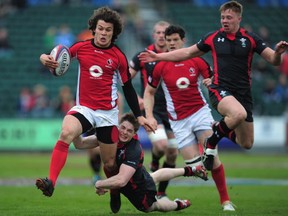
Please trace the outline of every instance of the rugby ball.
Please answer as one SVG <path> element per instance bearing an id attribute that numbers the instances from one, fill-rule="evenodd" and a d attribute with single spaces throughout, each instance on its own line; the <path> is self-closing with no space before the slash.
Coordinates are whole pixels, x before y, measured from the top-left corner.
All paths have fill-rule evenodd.
<path id="1" fill-rule="evenodd" d="M 55 76 L 60 76 L 64 75 L 67 71 L 70 65 L 71 59 L 69 48 L 63 45 L 57 45 L 57 46 L 53 48 L 50 54 L 54 59 L 55 60 L 59 63 L 59 66 L 55 69 L 50 69 L 50 72 Z"/>

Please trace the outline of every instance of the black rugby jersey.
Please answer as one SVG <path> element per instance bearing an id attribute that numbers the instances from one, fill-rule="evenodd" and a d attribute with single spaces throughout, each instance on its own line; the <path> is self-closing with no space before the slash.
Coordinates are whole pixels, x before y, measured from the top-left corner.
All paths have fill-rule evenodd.
<path id="1" fill-rule="evenodd" d="M 148 78 L 151 73 L 158 62 L 149 62 L 145 63 L 139 60 L 139 59 L 138 55 L 145 50 L 143 50 L 135 55 L 130 62 L 129 66 L 135 70 L 141 72 L 140 79 L 141 77 L 141 97 L 143 97 L 145 88 L 148 82 Z M 162 88 L 161 85 L 159 85 L 156 92 L 154 97 L 155 97 L 154 107 L 157 107 L 157 109 L 162 110 L 160 111 L 166 112 L 166 102 L 164 93 Z M 155 53 L 159 53 L 158 52 L 156 49 L 154 44 L 152 44 L 146 48 L 149 50 L 151 50 L 155 52 Z"/>
<path id="2" fill-rule="evenodd" d="M 230 90 L 245 89 L 251 88 L 251 67 L 254 51 L 260 55 L 267 46 L 264 42 L 260 37 L 253 33 L 248 32 L 244 29 L 240 28 L 236 34 L 228 34 L 224 32 L 223 27 L 221 29 L 211 33 L 209 33 L 200 40 L 197 44 L 197 46 L 201 51 L 206 52 L 211 51 L 213 60 L 214 71 L 214 75 L 213 84 L 221 86 Z"/>
<path id="3" fill-rule="evenodd" d="M 132 138 L 132 140 L 126 144 L 122 144 L 118 143 L 117 152 L 116 162 L 118 167 L 120 167 L 122 163 L 132 167 L 137 170 L 136 171 L 132 177 L 127 184 L 127 185 L 120 189 L 121 193 L 122 193 L 128 197 L 137 195 L 137 192 L 145 191 L 150 190 L 156 190 L 155 184 L 152 178 L 143 165 L 144 157 L 144 152 L 138 140 L 134 138 Z"/>

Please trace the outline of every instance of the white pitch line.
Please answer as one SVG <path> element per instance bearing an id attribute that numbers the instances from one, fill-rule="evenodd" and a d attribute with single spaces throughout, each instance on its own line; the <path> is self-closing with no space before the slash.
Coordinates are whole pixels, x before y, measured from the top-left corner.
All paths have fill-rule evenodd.
<path id="1" fill-rule="evenodd" d="M 235 185 L 270 185 L 287 186 L 288 184 L 288 180 L 280 179 L 259 179 L 237 178 L 228 178 L 227 177 L 226 182 L 228 186 Z M 213 180 L 211 178 L 207 181 L 203 181 L 202 179 L 191 178 L 185 177 L 180 177 L 170 181 L 169 186 L 210 186 L 215 184 Z M 0 186 L 28 186 L 35 185 L 35 179 L 23 178 L 14 178 L 12 179 L 0 179 Z M 59 178 L 57 182 L 57 185 L 91 185 L 92 187 L 92 181 L 87 179 L 67 178 Z"/>

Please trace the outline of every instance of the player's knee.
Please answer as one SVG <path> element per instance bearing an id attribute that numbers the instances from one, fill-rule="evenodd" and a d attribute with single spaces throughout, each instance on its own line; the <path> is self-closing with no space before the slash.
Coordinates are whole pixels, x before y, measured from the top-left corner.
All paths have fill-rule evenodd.
<path id="1" fill-rule="evenodd" d="M 244 143 L 240 146 L 248 150 L 252 148 L 253 147 L 253 143 Z"/>
<path id="2" fill-rule="evenodd" d="M 153 146 L 158 152 L 162 151 L 164 155 L 164 152 L 166 149 L 168 145 L 168 139 L 165 130 L 163 128 L 159 128 L 154 132 L 156 133 L 149 133 L 149 135 L 148 136 Z"/>
<path id="3" fill-rule="evenodd" d="M 62 130 L 60 136 L 60 140 L 62 140 L 66 142 L 67 143 L 71 143 L 72 141 L 75 137 L 75 133 L 71 130 L 68 128 L 62 128 Z"/>
<path id="4" fill-rule="evenodd" d="M 177 138 L 172 138 L 168 140 L 168 149 L 177 149 L 178 147 L 178 143 L 176 139 Z"/>
<path id="5" fill-rule="evenodd" d="M 108 170 L 109 171 L 114 171 L 112 170 L 117 169 L 116 161 L 115 156 L 111 155 L 110 156 L 104 155 L 106 156 L 101 157 L 103 164 L 104 168 Z"/>
<path id="6" fill-rule="evenodd" d="M 171 155 L 167 155 L 167 162 L 169 163 L 173 163 L 174 164 L 177 158 L 177 154 L 173 154 Z"/>
<path id="7" fill-rule="evenodd" d="M 172 149 L 168 148 L 167 150 L 166 157 L 167 158 L 167 162 L 174 163 L 176 161 L 178 154 L 178 150 L 176 149 Z"/>
<path id="8" fill-rule="evenodd" d="M 240 146 L 243 148 L 248 150 L 252 148 L 253 146 L 254 140 L 252 139 L 250 140 L 244 140 L 240 142 Z"/>
<path id="9" fill-rule="evenodd" d="M 114 160 L 107 160 L 109 161 L 104 161 L 103 163 L 105 168 L 107 171 L 112 173 L 113 172 L 117 169 L 116 165 Z"/>
<path id="10" fill-rule="evenodd" d="M 160 140 L 152 142 L 153 150 L 153 152 L 157 155 L 162 157 L 165 153 L 167 148 L 167 141 L 165 140 Z"/>
<path id="11" fill-rule="evenodd" d="M 214 156 L 213 166 L 213 170 L 218 168 L 218 166 L 219 168 L 222 163 L 220 160 L 219 156 L 218 154 L 215 158 Z"/>
<path id="12" fill-rule="evenodd" d="M 74 142 L 73 144 L 74 144 L 75 149 L 79 150 L 83 149 L 81 147 L 81 145 L 79 145 L 79 144 Z"/>
<path id="13" fill-rule="evenodd" d="M 201 156 L 199 155 L 191 159 L 187 160 L 185 160 L 185 164 L 188 166 L 192 166 L 190 167 L 194 166 L 203 165 L 201 158 Z"/>
<path id="14" fill-rule="evenodd" d="M 234 113 L 233 117 L 237 122 L 241 122 L 245 120 L 247 117 L 247 113 L 244 109 L 243 111 L 238 111 Z"/>

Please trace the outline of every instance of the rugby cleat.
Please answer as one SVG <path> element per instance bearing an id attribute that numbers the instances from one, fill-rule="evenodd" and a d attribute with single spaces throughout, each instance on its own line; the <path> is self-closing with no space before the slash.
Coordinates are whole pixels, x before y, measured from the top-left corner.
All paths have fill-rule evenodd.
<path id="1" fill-rule="evenodd" d="M 191 202 L 188 200 L 182 200 L 177 198 L 177 199 L 174 200 L 177 204 L 178 205 L 176 209 L 174 210 L 177 211 L 187 208 L 191 205 Z"/>
<path id="2" fill-rule="evenodd" d="M 36 179 L 36 184 L 35 182 L 36 187 L 42 191 L 44 196 L 50 197 L 52 196 L 54 191 L 54 187 L 52 181 L 50 180 L 46 177 L 47 178 L 40 178 Z"/>
<path id="3" fill-rule="evenodd" d="M 198 166 L 188 166 L 184 167 L 185 171 L 184 176 L 189 177 L 189 176 L 193 176 L 198 177 L 206 181 L 208 180 L 206 168 L 201 165 L 196 165 Z"/>
<path id="4" fill-rule="evenodd" d="M 226 202 L 222 204 L 223 211 L 236 211 L 235 208 L 236 207 L 233 203 L 229 201 L 230 202 Z"/>

